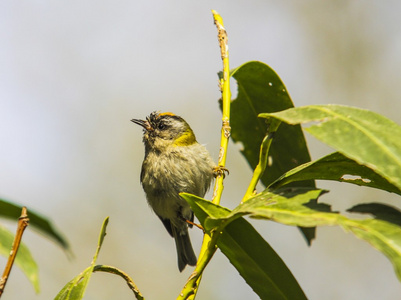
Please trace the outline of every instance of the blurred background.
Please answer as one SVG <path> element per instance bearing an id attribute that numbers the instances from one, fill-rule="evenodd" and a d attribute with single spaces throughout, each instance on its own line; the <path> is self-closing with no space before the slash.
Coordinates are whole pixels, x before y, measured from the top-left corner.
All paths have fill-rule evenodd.
<path id="1" fill-rule="evenodd" d="M 217 10 L 223 17 L 228 34 L 232 69 L 250 60 L 260 60 L 271 66 L 283 80 L 296 106 L 333 103 L 353 105 L 377 111 L 400 124 L 401 95 L 401 2 L 397 1 L 336 1 L 273 1 L 269 0 L 205 1 L 152 0 L 146 1 L 18 1 L 4 0 L 0 5 L 0 197 L 18 203 L 49 217 L 70 242 L 75 258 L 70 261 L 58 246 L 29 229 L 23 238 L 40 267 L 41 293 L 36 296 L 30 284 L 18 268 L 13 268 L 3 299 L 52 299 L 65 284 L 90 264 L 95 250 L 99 231 L 104 217 L 110 216 L 109 230 L 97 263 L 117 266 L 130 274 L 147 299 L 175 299 L 192 269 L 178 273 L 174 243 L 148 206 L 138 178 L 143 157 L 142 130 L 129 121 L 133 118 L 143 118 L 154 110 L 171 111 L 184 117 L 195 131 L 198 141 L 206 145 L 217 161 L 221 118 L 217 102 L 219 95 L 217 73 L 222 67 L 211 9 Z M 285 261 L 310 299 L 399 299 L 401 288 L 389 260 L 365 242 L 337 228 L 326 227 L 317 229 L 317 240 L 309 248 L 296 228 L 268 222 L 251 220 L 254 225 Z M 222 254 L 218 250 L 203 277 L 198 299 L 258 299 Z M 399 207 L 400 198 L 388 193 L 339 183 L 318 182 L 319 187 L 332 190 L 320 200 L 331 204 L 335 210 L 344 210 L 359 202 L 383 201 Z M 236 207 L 244 193 L 252 172 L 235 145 L 231 143 L 227 165 L 230 175 L 226 178 L 222 206 Z M 91 280 L 85 299 L 134 299 L 122 278 L 104 273 L 95 273 Z M 307 136 L 314 160 L 331 150 Z M 190 230 L 194 248 L 199 250 L 203 234 L 198 230 Z M 17 223 L 2 221 L 14 232 Z M 0 257 L 0 270 L 6 260 Z M 237 89 L 233 81 L 233 97 Z"/>

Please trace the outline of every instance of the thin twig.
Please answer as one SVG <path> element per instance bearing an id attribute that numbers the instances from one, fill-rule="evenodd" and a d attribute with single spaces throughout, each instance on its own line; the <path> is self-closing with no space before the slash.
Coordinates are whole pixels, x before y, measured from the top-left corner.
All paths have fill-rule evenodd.
<path id="1" fill-rule="evenodd" d="M 124 279 L 131 290 L 134 292 L 136 299 L 140 300 L 144 300 L 144 298 L 137 287 L 134 282 L 129 276 L 128 274 L 117 268 L 111 266 L 105 265 L 96 265 L 93 270 L 93 272 L 97 272 L 100 271 L 118 275 Z"/>
<path id="2" fill-rule="evenodd" d="M 18 225 L 16 233 L 11 249 L 8 260 L 1 279 L 0 280 L 0 298 L 3 293 L 13 265 L 20 245 L 23 233 L 26 227 L 28 226 L 29 222 L 29 218 L 27 214 L 27 210 L 25 206 L 22 209 L 21 215 L 19 218 Z"/>

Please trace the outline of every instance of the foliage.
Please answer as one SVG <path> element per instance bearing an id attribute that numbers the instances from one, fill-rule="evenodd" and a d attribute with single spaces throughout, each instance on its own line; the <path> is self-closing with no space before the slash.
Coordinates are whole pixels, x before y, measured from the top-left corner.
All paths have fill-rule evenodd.
<path id="1" fill-rule="evenodd" d="M 307 227 L 336 225 L 366 241 L 389 258 L 393 265 L 397 276 L 401 281 L 401 230 L 399 218 L 401 214 L 398 209 L 384 204 L 361 204 L 349 209 L 349 212 L 371 214 L 372 218 L 349 218 L 343 214 L 332 212 L 330 206 L 317 201 L 319 196 L 326 192 L 312 187 L 309 181 L 317 179 L 331 180 L 376 188 L 400 194 L 401 168 L 401 141 L 394 136 L 401 136 L 401 126 L 380 115 L 360 108 L 336 105 L 318 105 L 296 108 L 291 107 L 278 112 L 273 108 L 268 107 L 264 113 L 260 109 L 263 101 L 274 102 L 284 98 L 284 102 L 288 102 L 289 96 L 284 97 L 286 90 L 275 73 L 268 66 L 258 62 L 249 62 L 231 73 L 237 79 L 239 92 L 238 97 L 232 104 L 233 108 L 241 101 L 241 107 L 232 117 L 233 140 L 244 144 L 243 155 L 252 167 L 256 166 L 255 158 L 259 156 L 259 148 L 252 144 L 250 137 L 257 138 L 255 132 L 265 132 L 266 136 L 270 134 L 268 124 L 274 119 L 286 123 L 281 132 L 286 138 L 280 139 L 280 130 L 275 131 L 266 172 L 270 172 L 270 177 L 263 176 L 266 190 L 248 199 L 244 198 L 242 203 L 232 211 L 209 203 L 202 199 L 188 195 L 183 197 L 188 201 L 208 233 L 220 232 L 222 237 L 228 232 L 231 225 L 245 215 L 249 215 L 254 218 L 269 220 L 289 225 Z M 234 237 L 224 245 L 217 243 L 247 282 L 261 298 L 278 299 L 301 298 L 302 294 L 290 297 L 283 294 L 288 290 L 300 290 L 299 285 L 293 281 L 287 281 L 286 288 L 280 288 L 280 278 L 276 278 L 272 270 L 280 264 L 280 269 L 290 278 L 290 271 L 280 262 L 273 263 L 274 252 L 261 254 L 266 260 L 273 261 L 264 270 L 258 269 L 259 275 L 247 274 L 242 270 L 248 265 L 248 253 L 237 252 L 235 257 L 223 249 L 234 247 L 238 242 Z M 305 155 L 303 165 L 297 155 L 301 152 L 307 152 L 302 135 L 296 130 L 290 131 L 288 125 L 296 126 L 311 123 L 305 130 L 338 151 L 313 162 L 305 162 L 309 156 Z M 281 294 L 271 287 L 269 295 L 258 289 L 260 282 L 254 278 L 264 278 L 269 276 L 268 282 L 280 290 Z M 283 155 L 271 155 L 273 148 L 280 149 L 291 148 L 291 153 L 283 151 Z M 242 72 L 242 68 L 254 80 L 250 83 L 246 75 L 244 84 L 241 76 L 234 75 Z M 250 249 L 256 248 L 260 243 L 250 239 L 247 243 Z M 293 169 L 282 167 L 290 162 L 295 162 Z M 246 120 L 256 119 L 257 114 L 259 119 L 248 124 Z M 266 125 L 261 121 L 263 118 L 269 121 Z M 266 92 L 276 86 L 273 92 Z M 247 236 L 246 231 L 241 237 Z"/>
<path id="2" fill-rule="evenodd" d="M 69 282 L 65 285 L 55 298 L 55 300 L 78 300 L 83 298 L 85 292 L 93 272 L 97 272 L 100 271 L 115 274 L 123 278 L 127 283 L 130 288 L 134 293 L 138 300 L 144 299 L 143 298 L 133 281 L 127 274 L 120 270 L 114 267 L 110 266 L 100 265 L 95 265 L 98 258 L 102 244 L 106 235 L 106 230 L 109 220 L 108 216 L 104 221 L 99 235 L 97 247 L 92 261 L 89 267 L 84 270 Z"/>
<path id="3" fill-rule="evenodd" d="M 223 232 L 217 241 L 217 245 L 224 254 L 261 299 L 306 299 L 305 295 L 290 271 L 282 260 L 274 250 L 260 235 L 249 222 L 242 218 L 233 218 L 227 223 L 224 218 L 232 213 L 229 209 L 216 205 L 207 200 L 188 194 L 182 194 L 183 198 L 188 201 L 197 216 L 200 216 L 200 222 L 209 233 L 212 229 L 217 232 Z M 215 226 L 207 227 L 211 220 L 221 220 L 222 227 Z"/>
<path id="4" fill-rule="evenodd" d="M 103 242 L 106 234 L 106 230 L 109 219 L 107 217 L 103 223 L 99 237 L 98 242 L 97 248 L 90 266 L 64 286 L 64 287 L 55 298 L 57 300 L 78 299 L 82 299 L 91 276 Z"/>
<path id="5" fill-rule="evenodd" d="M 39 285 L 39 274 L 38 267 L 27 246 L 23 243 L 21 243 L 16 259 L 15 264 L 21 269 L 33 286 L 37 294 L 40 290 Z M 29 221 L 31 226 L 47 237 L 54 241 L 65 250 L 69 252 L 69 246 L 67 240 L 55 229 L 53 225 L 48 219 L 33 211 L 28 210 Z M 1 199 L 0 200 L 0 217 L 14 220 L 18 220 L 23 206 Z M 8 258 L 14 237 L 14 234 L 2 226 L 0 226 L 0 254 Z"/>
<path id="6" fill-rule="evenodd" d="M 53 240 L 61 247 L 65 250 L 69 251 L 69 245 L 67 241 L 63 236 L 46 217 L 40 215 L 40 214 L 33 211 L 29 210 L 30 225 L 46 236 Z M 6 218 L 8 219 L 17 220 L 21 212 L 22 206 L 0 198 L 0 217 Z"/>

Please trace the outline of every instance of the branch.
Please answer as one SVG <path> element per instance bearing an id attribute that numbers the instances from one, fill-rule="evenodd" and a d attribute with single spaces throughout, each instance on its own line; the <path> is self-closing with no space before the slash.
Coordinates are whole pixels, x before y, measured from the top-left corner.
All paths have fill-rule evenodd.
<path id="1" fill-rule="evenodd" d="M 227 33 L 224 27 L 223 21 L 220 15 L 216 11 L 212 10 L 215 25 L 216 25 L 218 33 L 218 38 L 223 64 L 223 75 L 220 79 L 219 83 L 222 94 L 222 123 L 220 147 L 219 155 L 218 168 L 224 170 L 225 168 L 229 138 L 231 134 L 230 119 L 230 107 L 231 97 L 229 75 L 228 40 Z M 212 202 L 219 205 L 223 189 L 224 172 L 220 172 L 219 176 L 216 179 L 214 189 Z"/>
<path id="2" fill-rule="evenodd" d="M 201 253 L 195 269 L 188 279 L 185 285 L 180 294 L 177 298 L 177 300 L 188 299 L 194 299 L 196 295 L 198 287 L 200 283 L 202 273 L 213 256 L 217 249 L 216 242 L 220 235 L 220 232 L 215 232 L 210 236 L 205 234 L 201 250 Z"/>
<path id="3" fill-rule="evenodd" d="M 219 157 L 217 171 L 217 175 L 213 192 L 212 202 L 218 205 L 220 202 L 224 186 L 223 188 L 224 171 L 228 170 L 225 168 L 229 138 L 231 134 L 230 119 L 230 109 L 231 95 L 229 81 L 229 68 L 228 45 L 227 33 L 224 27 L 223 21 L 221 17 L 216 11 L 212 10 L 215 25 L 216 25 L 218 33 L 218 38 L 223 64 L 223 75 L 220 79 L 219 83 L 222 95 L 222 124 Z M 194 299 L 196 295 L 203 271 L 215 253 L 217 248 L 216 244 L 217 240 L 220 235 L 220 232 L 213 232 L 211 235 L 205 234 L 203 240 L 199 258 L 195 269 L 189 278 L 177 299 Z"/>
<path id="4" fill-rule="evenodd" d="M 8 260 L 1 279 L 0 280 L 0 298 L 3 293 L 9 276 L 16 257 L 22 237 L 23 233 L 29 222 L 29 218 L 27 214 L 27 210 L 25 206 L 22 209 L 21 215 L 19 218 L 16 234 L 12 245 Z"/>
<path id="5" fill-rule="evenodd" d="M 145 299 L 144 298 L 140 292 L 138 288 L 133 281 L 129 276 L 129 275 L 124 272 L 123 271 L 111 266 L 105 265 L 96 265 L 93 270 L 93 272 L 99 272 L 99 271 L 103 272 L 107 272 L 109 273 L 118 275 L 124 279 L 131 290 L 134 292 L 136 299 L 141 300 Z"/>

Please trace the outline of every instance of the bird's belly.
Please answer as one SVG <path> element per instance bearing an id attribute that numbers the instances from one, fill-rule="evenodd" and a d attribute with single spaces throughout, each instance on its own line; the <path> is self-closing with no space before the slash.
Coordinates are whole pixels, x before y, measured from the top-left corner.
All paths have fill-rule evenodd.
<path id="1" fill-rule="evenodd" d="M 184 192 L 194 194 L 203 198 L 211 182 L 212 176 L 212 168 L 208 161 L 197 156 L 193 157 L 188 157 L 184 156 L 179 153 L 171 153 L 168 155 L 158 155 L 151 153 L 144 162 L 142 177 L 142 184 L 146 194 L 149 205 L 152 207 L 156 214 L 163 218 L 169 218 L 167 219 L 177 218 L 177 212 L 180 212 L 183 217 L 187 219 L 191 217 L 192 213 L 189 206 L 186 201 L 179 196 L 179 193 Z"/>

